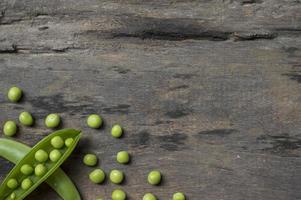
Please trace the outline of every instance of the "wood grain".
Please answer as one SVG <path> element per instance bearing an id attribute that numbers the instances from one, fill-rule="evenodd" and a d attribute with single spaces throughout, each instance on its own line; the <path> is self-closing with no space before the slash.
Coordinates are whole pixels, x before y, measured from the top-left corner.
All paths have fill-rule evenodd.
<path id="1" fill-rule="evenodd" d="M 280 0 L 221 0 L 185 1 L 177 0 L 145 1 L 127 0 L 123 1 L 71 0 L 21 0 L 15 1 L 1 0 L 0 5 L 0 121 L 2 125 L 8 119 L 17 119 L 19 113 L 24 110 L 31 111 L 37 120 L 36 126 L 31 128 L 20 127 L 20 132 L 16 139 L 32 146 L 50 132 L 43 126 L 43 118 L 50 112 L 59 113 L 63 119 L 63 127 L 71 127 L 83 130 L 84 137 L 76 151 L 62 167 L 76 183 L 84 200 L 92 200 L 99 196 L 109 199 L 113 188 L 122 188 L 129 194 L 129 200 L 142 199 L 143 193 L 152 192 L 161 200 L 169 199 L 176 190 L 185 192 L 189 200 L 301 200 L 301 133 L 301 4 L 299 0 L 290 1 Z M 92 169 L 84 166 L 81 162 L 83 155 L 89 152 L 95 152 L 100 159 L 99 166 L 107 172 L 116 168 L 126 172 L 126 182 L 120 186 L 113 185 L 108 181 L 103 185 L 92 185 L 86 176 Z M 25 92 L 24 100 L 19 104 L 9 103 L 6 98 L 7 89 L 13 85 L 19 85 Z M 85 123 L 86 117 L 92 113 L 102 114 L 106 125 L 100 130 L 90 130 Z M 165 177 L 160 187 L 152 187 L 146 183 L 147 173 L 153 169 L 160 169 Z M 60 199 L 57 195 L 44 184 L 27 199 Z M 115 155 L 120 150 L 127 150 L 134 156 L 129 166 L 117 165 Z M 118 141 L 109 136 L 110 128 L 116 122 L 125 128 L 125 137 Z M 1 158 L 0 163 L 0 176 L 2 180 L 13 165 Z"/>

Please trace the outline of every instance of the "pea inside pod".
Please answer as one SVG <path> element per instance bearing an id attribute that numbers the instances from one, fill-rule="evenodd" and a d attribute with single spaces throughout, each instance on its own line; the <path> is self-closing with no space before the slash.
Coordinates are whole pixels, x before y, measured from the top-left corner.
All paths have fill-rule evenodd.
<path id="1" fill-rule="evenodd" d="M 52 174 L 56 171 L 56 170 L 72 152 L 79 140 L 81 135 L 79 131 L 72 129 L 63 129 L 55 132 L 46 137 L 37 144 L 31 150 L 11 171 L 7 176 L 0 187 L 0 199 L 10 199 L 10 196 L 13 192 L 16 196 L 15 200 L 22 200 L 36 188 Z M 51 139 L 58 136 L 65 140 L 69 138 L 73 138 L 73 143 L 69 147 L 65 146 L 60 149 L 61 155 L 60 159 L 55 162 L 48 159 L 47 160 L 43 159 L 43 163 L 36 159 L 36 154 L 39 150 L 43 150 L 48 154 L 55 149 L 51 143 Z M 25 165 L 31 166 L 35 169 L 35 173 L 28 175 L 21 172 L 21 168 Z M 22 187 L 8 187 L 10 181 L 15 179 L 17 183 L 21 183 L 25 180 L 27 180 Z M 29 185 L 29 179 L 33 183 Z"/>

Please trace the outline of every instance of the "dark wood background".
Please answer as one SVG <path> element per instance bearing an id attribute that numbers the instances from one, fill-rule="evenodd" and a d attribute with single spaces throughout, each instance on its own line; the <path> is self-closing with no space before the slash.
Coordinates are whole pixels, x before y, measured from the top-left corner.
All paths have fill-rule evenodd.
<path id="1" fill-rule="evenodd" d="M 112 189 L 119 187 L 107 182 L 102 185 L 92 185 L 86 176 L 92 169 L 84 166 L 81 162 L 84 153 L 95 152 L 100 158 L 99 166 L 108 173 L 111 169 L 122 169 L 126 174 L 126 182 L 120 187 L 126 191 L 130 200 L 141 199 L 144 193 L 153 192 L 161 200 L 171 199 L 172 193 L 179 190 L 185 192 L 189 200 L 301 200 L 301 0 L 162 0 L 158 1 L 136 0 L 111 1 L 91 0 L 0 0 L 0 124 L 9 119 L 17 120 L 18 114 L 24 110 L 32 112 L 38 122 L 34 128 L 21 128 L 16 140 L 33 145 L 52 131 L 44 128 L 43 119 L 49 113 L 59 113 L 63 119 L 63 127 L 82 129 L 84 137 L 75 153 L 61 166 L 75 182 L 85 200 L 95 200 L 99 195 L 109 200 Z M 7 101 L 5 92 L 13 85 L 18 85 L 26 92 L 22 103 L 14 104 Z M 106 125 L 100 130 L 88 129 L 85 123 L 86 117 L 92 113 L 102 114 Z M 152 187 L 146 183 L 147 173 L 153 169 L 160 169 L 165 177 L 161 187 Z M 45 184 L 26 199 L 60 199 L 57 195 Z M 115 155 L 119 150 L 128 150 L 132 155 L 132 163 L 126 167 L 116 163 Z M 110 127 L 115 123 L 121 124 L 127 132 L 121 141 L 110 137 Z M 0 158 L 0 175 L 2 181 L 13 165 Z"/>

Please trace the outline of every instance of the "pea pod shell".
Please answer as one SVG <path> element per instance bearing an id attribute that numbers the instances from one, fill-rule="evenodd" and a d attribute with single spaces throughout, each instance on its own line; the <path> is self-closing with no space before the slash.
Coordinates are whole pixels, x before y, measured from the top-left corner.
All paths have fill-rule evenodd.
<path id="1" fill-rule="evenodd" d="M 54 132 L 46 137 L 33 147 L 30 152 L 26 154 L 10 172 L 5 179 L 0 187 L 0 199 L 9 199 L 9 194 L 14 191 L 6 187 L 7 183 L 10 178 L 16 178 L 20 176 L 20 169 L 22 165 L 27 164 L 36 165 L 37 163 L 34 158 L 34 155 L 37 150 L 42 149 L 49 151 L 51 147 L 50 141 L 53 137 L 58 136 L 62 137 L 64 139 L 70 138 L 74 138 L 74 143 L 69 147 L 65 151 L 60 160 L 55 163 L 46 164 L 48 170 L 44 176 L 37 178 L 33 176 L 31 178 L 36 178 L 32 187 L 25 191 L 18 189 L 14 190 L 17 196 L 15 200 L 22 200 L 28 195 L 43 182 L 52 174 L 53 174 L 60 165 L 67 159 L 74 149 L 77 144 L 79 140 L 81 135 L 79 131 L 72 129 L 65 129 Z"/>
<path id="2" fill-rule="evenodd" d="M 48 177 L 45 182 L 57 192 L 63 200 L 81 200 L 80 194 L 79 193 L 75 186 L 68 176 L 66 175 L 64 171 L 59 168 L 58 168 L 52 175 Z M 15 164 L 17 164 L 31 149 L 31 147 L 11 139 L 0 138 L 0 157 L 2 157 Z"/>

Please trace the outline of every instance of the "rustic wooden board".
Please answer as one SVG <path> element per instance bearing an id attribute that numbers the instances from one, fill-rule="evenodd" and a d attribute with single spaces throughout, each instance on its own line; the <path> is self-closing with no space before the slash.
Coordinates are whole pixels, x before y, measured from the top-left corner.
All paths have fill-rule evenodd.
<path id="1" fill-rule="evenodd" d="M 116 168 L 126 172 L 126 182 L 120 187 L 127 191 L 130 200 L 141 199 L 145 192 L 153 192 L 160 200 L 171 199 L 172 193 L 179 190 L 185 192 L 190 200 L 301 200 L 301 11 L 300 0 L 186 0 L 137 1 L 61 0 L 0 0 L 0 121 L 2 125 L 6 119 L 17 119 L 19 113 L 24 110 L 32 112 L 38 121 L 34 128 L 21 128 L 17 140 L 33 145 L 50 132 L 43 125 L 43 119 L 48 113 L 55 112 L 63 116 L 63 127 L 71 127 L 83 130 L 84 137 L 76 151 L 62 167 L 75 182 L 85 200 L 94 200 L 98 195 L 110 200 L 110 192 L 117 187 L 108 182 L 98 186 L 88 182 L 87 173 L 92 170 L 81 163 L 84 153 L 95 152 L 101 160 L 99 164 L 106 172 Z M 21 104 L 14 104 L 7 101 L 6 92 L 11 85 L 19 85 L 26 94 Z M 106 121 L 102 130 L 92 130 L 86 127 L 85 120 L 90 113 L 100 113 Z M 152 169 L 160 169 L 165 176 L 161 187 L 152 187 L 146 183 L 146 175 Z M 60 199 L 57 195 L 44 184 L 27 199 Z M 120 166 L 115 161 L 115 153 L 124 149 L 134 156 L 129 166 Z M 108 133 L 113 123 L 121 123 L 127 132 L 122 140 L 112 139 Z M 8 162 L 0 158 L 0 175 L 1 181 L 13 166 Z"/>

